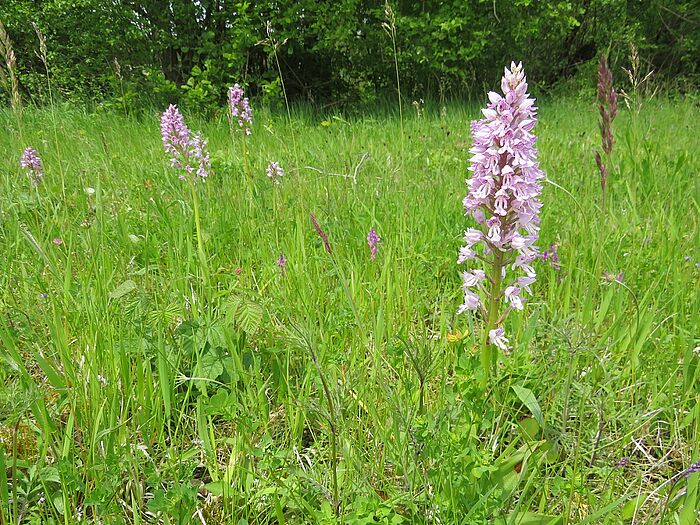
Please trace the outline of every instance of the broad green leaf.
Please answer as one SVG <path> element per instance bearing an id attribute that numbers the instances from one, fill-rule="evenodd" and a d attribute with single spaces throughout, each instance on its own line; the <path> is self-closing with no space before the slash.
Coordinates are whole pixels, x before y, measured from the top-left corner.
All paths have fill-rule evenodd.
<path id="1" fill-rule="evenodd" d="M 204 485 L 204 488 L 215 496 L 222 496 L 224 491 L 223 488 L 223 481 L 220 481 L 215 482 L 211 482 Z"/>
<path id="2" fill-rule="evenodd" d="M 234 297 L 228 302 L 227 309 L 229 313 L 233 318 L 233 321 L 243 330 L 248 333 L 254 333 L 260 328 L 263 316 L 263 309 L 260 304 L 250 299 L 239 297 Z"/>
<path id="3" fill-rule="evenodd" d="M 524 436 L 529 440 L 536 440 L 541 428 L 538 422 L 533 418 L 528 417 L 520 421 L 519 425 Z"/>
<path id="4" fill-rule="evenodd" d="M 688 480 L 686 494 L 683 505 L 679 514 L 679 521 L 680 525 L 692 525 L 697 524 L 699 517 L 698 511 L 700 507 L 698 504 L 698 488 L 700 484 L 699 480 L 700 476 L 696 475 L 691 475 Z"/>
<path id="5" fill-rule="evenodd" d="M 109 298 L 114 299 L 118 299 L 124 296 L 137 289 L 137 284 L 132 280 L 127 280 L 122 282 L 118 287 L 108 294 Z"/>
<path id="6" fill-rule="evenodd" d="M 517 385 L 512 385 L 512 388 L 516 394 L 523 403 L 530 411 L 541 428 L 545 427 L 542 411 L 540 406 L 532 391 L 530 389 Z"/>
<path id="7" fill-rule="evenodd" d="M 199 361 L 201 375 L 209 380 L 214 380 L 224 372 L 224 361 L 227 357 L 225 349 L 218 347 L 211 347 L 207 352 L 202 355 Z"/>
<path id="8" fill-rule="evenodd" d="M 505 498 L 509 497 L 517 487 L 521 479 L 524 466 L 534 451 L 539 448 L 539 444 L 533 445 L 524 445 L 516 450 L 507 450 L 501 455 L 497 461 L 497 471 L 493 473 L 491 477 L 492 481 L 500 486 L 502 490 L 502 497 Z"/>

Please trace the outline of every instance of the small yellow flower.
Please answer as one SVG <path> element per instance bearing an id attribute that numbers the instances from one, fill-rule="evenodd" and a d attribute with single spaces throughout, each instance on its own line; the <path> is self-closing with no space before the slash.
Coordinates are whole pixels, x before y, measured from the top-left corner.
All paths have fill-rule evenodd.
<path id="1" fill-rule="evenodd" d="M 447 336 L 447 340 L 449 343 L 453 343 L 458 342 L 464 339 L 468 336 L 469 333 L 466 329 L 464 332 L 458 331 L 460 330 L 455 330 L 454 333 L 448 333 Z"/>

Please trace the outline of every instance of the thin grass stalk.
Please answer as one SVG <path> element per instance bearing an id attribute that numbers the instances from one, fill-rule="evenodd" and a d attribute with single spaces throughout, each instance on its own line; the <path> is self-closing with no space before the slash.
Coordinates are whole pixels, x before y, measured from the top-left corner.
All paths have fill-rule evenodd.
<path id="1" fill-rule="evenodd" d="M 362 335 L 366 333 L 362 328 L 363 324 L 359 315 L 359 312 L 353 298 L 344 273 L 335 258 L 329 242 L 327 234 L 323 230 L 318 223 L 316 218 L 313 212 L 310 212 L 310 219 L 314 228 L 324 244 L 324 248 L 332 262 L 334 269 L 336 270 L 356 321 L 357 325 Z"/>
<path id="2" fill-rule="evenodd" d="M 322 384 L 329 413 L 329 423 L 331 447 L 331 467 L 333 500 L 334 515 L 339 516 L 340 502 L 337 475 L 338 456 L 337 449 L 337 436 L 336 413 L 335 408 L 328 383 L 321 367 L 317 356 L 312 345 L 305 336 L 303 336 Z"/>
<path id="3" fill-rule="evenodd" d="M 297 341 L 308 350 L 315 368 L 320 378 L 324 395 L 328 409 L 329 428 L 330 432 L 329 439 L 331 443 L 331 466 L 332 488 L 333 506 L 335 515 L 339 517 L 340 505 L 340 495 L 337 477 L 337 469 L 338 461 L 336 412 L 329 384 L 325 376 L 313 344 L 305 331 L 292 322 L 289 324 L 298 337 Z M 306 302 L 302 294 L 300 293 L 301 287 L 295 286 L 303 305 L 306 307 Z"/>
<path id="4" fill-rule="evenodd" d="M 17 487 L 18 455 L 18 445 L 17 436 L 20 422 L 19 418 L 14 426 L 12 436 L 12 466 L 11 470 L 12 482 L 12 512 L 14 523 L 20 523 L 20 515 L 18 505 Z"/>
<path id="5" fill-rule="evenodd" d="M 115 56 L 113 62 L 115 74 L 119 83 L 121 99 L 125 117 L 128 117 L 128 112 L 125 95 L 123 77 L 121 71 L 121 66 L 119 62 Z"/>
<path id="6" fill-rule="evenodd" d="M 290 106 L 282 71 L 277 51 L 278 47 L 286 42 L 286 40 L 281 43 L 276 42 L 272 37 L 272 24 L 268 21 L 266 26 L 269 42 L 272 47 L 277 67 L 285 103 L 286 110 L 289 124 L 295 158 L 296 165 L 299 166 L 299 158 L 295 134 L 294 132 Z"/>
<path id="7" fill-rule="evenodd" d="M 10 508 L 9 485 L 7 478 L 7 473 L 8 467 L 6 463 L 4 447 L 0 447 L 0 525 L 4 525 L 9 522 L 11 510 Z"/>
<path id="8" fill-rule="evenodd" d="M 61 192 L 64 199 L 66 194 L 65 181 L 65 174 L 62 161 L 61 148 L 58 136 L 58 128 L 55 103 L 53 96 L 50 69 L 48 62 L 48 56 L 46 40 L 37 23 L 32 23 L 35 32 L 39 41 L 40 52 L 39 56 L 44 66 L 46 73 L 46 77 L 49 96 L 49 102 L 51 110 L 52 128 L 54 139 L 54 146 L 56 150 L 57 159 L 61 181 Z"/>
<path id="9" fill-rule="evenodd" d="M 398 99 L 398 108 L 400 120 L 401 138 L 401 147 L 403 152 L 404 138 L 404 128 L 402 102 L 398 56 L 396 41 L 396 17 L 393 9 L 387 0 L 385 3 L 385 13 L 386 21 L 382 25 L 389 36 L 392 43 L 396 80 Z"/>
<path id="10" fill-rule="evenodd" d="M 334 500 L 333 505 L 335 514 L 339 515 L 340 502 L 337 475 L 338 458 L 337 447 L 337 435 L 336 416 L 334 404 L 331 395 L 325 376 L 322 371 L 316 355 L 311 346 L 309 348 L 315 366 L 321 380 L 327 402 L 329 413 L 329 421 L 331 444 L 331 461 L 332 487 Z"/>
<path id="11" fill-rule="evenodd" d="M 199 200 L 194 180 L 189 179 L 189 181 L 193 202 L 194 216 L 196 232 L 198 256 L 202 271 L 203 284 L 206 286 L 209 282 L 209 272 L 207 259 L 202 237 L 200 213 Z"/>

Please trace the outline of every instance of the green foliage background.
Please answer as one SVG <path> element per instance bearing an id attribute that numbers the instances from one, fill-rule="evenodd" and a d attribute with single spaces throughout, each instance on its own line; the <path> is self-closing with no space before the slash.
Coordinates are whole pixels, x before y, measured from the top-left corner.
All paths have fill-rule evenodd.
<path id="1" fill-rule="evenodd" d="M 417 99 L 432 96 L 465 98 L 483 90 L 483 83 L 499 77 L 501 67 L 512 59 L 525 61 L 530 78 L 543 88 L 570 83 L 580 69 L 603 52 L 609 53 L 614 67 L 626 66 L 631 43 L 638 47 L 646 70 L 656 70 L 656 78 L 683 88 L 696 85 L 699 71 L 696 58 L 700 53 L 700 7 L 697 0 L 580 0 L 558 1 L 512 0 L 375 1 L 365 0 L 262 0 L 258 1 L 195 0 L 2 0 L 0 15 L 16 47 L 23 94 L 40 101 L 45 97 L 44 67 L 36 54 L 39 46 L 31 24 L 35 21 L 47 37 L 52 80 L 63 97 L 131 106 L 176 102 L 192 108 L 213 109 L 223 100 L 226 86 L 236 81 L 245 83 L 252 94 L 281 100 L 280 70 L 289 96 L 319 105 L 369 102 L 396 90 L 393 42 L 384 24 L 394 18 L 397 54 L 403 94 Z"/>

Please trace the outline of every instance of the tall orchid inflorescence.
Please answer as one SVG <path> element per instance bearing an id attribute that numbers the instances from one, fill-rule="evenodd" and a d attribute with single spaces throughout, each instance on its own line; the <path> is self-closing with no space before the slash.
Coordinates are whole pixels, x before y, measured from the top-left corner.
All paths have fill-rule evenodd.
<path id="1" fill-rule="evenodd" d="M 195 224 L 197 237 L 197 250 L 204 283 L 208 283 L 209 275 L 208 264 L 202 234 L 199 207 L 199 201 L 196 189 L 196 182 L 200 179 L 206 179 L 211 173 L 211 165 L 206 141 L 198 132 L 193 135 L 185 124 L 184 119 L 175 105 L 170 105 L 161 118 L 161 132 L 163 144 L 166 151 L 170 156 L 171 165 L 180 172 L 179 178 L 188 182 L 191 190 Z"/>
<path id="2" fill-rule="evenodd" d="M 596 163 L 600 173 L 600 178 L 602 193 L 603 208 L 605 208 L 607 191 L 607 181 L 611 167 L 611 155 L 614 142 L 614 138 L 612 130 L 612 123 L 616 116 L 617 112 L 617 96 L 612 83 L 612 73 L 608 67 L 606 58 L 603 54 L 600 59 L 598 69 L 598 78 L 597 91 L 598 105 L 600 116 L 600 127 L 602 143 L 602 149 L 606 159 L 603 159 L 597 150 L 595 156 Z"/>
<path id="3" fill-rule="evenodd" d="M 239 84 L 235 84 L 233 87 L 229 87 L 228 94 L 230 115 L 232 124 L 232 126 L 235 121 L 241 129 L 243 129 L 246 135 L 250 135 L 253 121 L 252 111 L 248 97 L 244 97 L 244 91 Z"/>
<path id="4" fill-rule="evenodd" d="M 27 147 L 23 152 L 20 158 L 20 166 L 24 169 L 26 174 L 31 179 L 32 186 L 37 187 L 43 176 L 43 164 L 36 150 L 31 147 Z"/>
<path id="5" fill-rule="evenodd" d="M 180 171 L 180 180 L 188 180 L 193 183 L 199 178 L 204 179 L 211 174 L 211 165 L 206 141 L 199 132 L 192 135 L 176 105 L 170 105 L 161 118 L 161 132 L 164 148 L 170 156 L 171 165 Z"/>
<path id="6" fill-rule="evenodd" d="M 521 64 L 511 63 L 510 68 L 506 68 L 501 82 L 502 96 L 494 92 L 488 93 L 489 105 L 482 110 L 484 118 L 472 122 L 471 130 L 474 143 L 471 149 L 470 169 L 472 176 L 467 182 L 469 192 L 463 202 L 465 213 L 476 221 L 477 227 L 468 228 L 464 234 L 465 245 L 460 249 L 458 263 L 473 262 L 483 267 L 474 267 L 462 273 L 464 301 L 457 311 L 480 310 L 486 322 L 482 351 L 482 364 L 484 368 L 484 385 L 487 383 L 496 361 L 497 349 L 507 350 L 508 341 L 502 322 L 512 309 L 523 310 L 524 294 L 531 293 L 530 285 L 535 281 L 536 273 L 531 263 L 538 257 L 538 249 L 535 245 L 538 235 L 541 185 L 539 181 L 544 177 L 537 160 L 536 138 L 532 131 L 536 123 L 536 109 L 533 98 L 528 95 L 526 78 Z M 502 301 L 508 306 L 504 312 L 500 313 Z"/>

